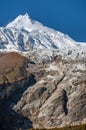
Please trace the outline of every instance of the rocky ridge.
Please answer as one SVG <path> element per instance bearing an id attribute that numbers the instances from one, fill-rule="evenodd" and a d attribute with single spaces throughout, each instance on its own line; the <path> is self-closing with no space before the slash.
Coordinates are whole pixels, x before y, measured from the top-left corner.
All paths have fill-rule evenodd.
<path id="1" fill-rule="evenodd" d="M 85 113 L 86 107 L 86 63 L 79 60 L 75 61 L 73 60 L 68 62 L 68 59 L 67 61 L 62 59 L 62 58 L 58 56 L 51 62 L 53 63 L 48 63 L 44 69 L 39 70 L 36 75 L 40 77 L 38 78 L 37 76 L 38 81 L 34 86 L 27 89 L 24 93 L 21 99 L 21 100 L 12 108 L 18 112 L 21 111 L 22 114 L 29 118 L 33 123 L 33 127 L 36 128 L 53 128 L 62 127 L 68 125 L 75 125 L 82 124 L 86 123 L 86 111 Z"/>
<path id="2" fill-rule="evenodd" d="M 8 113 L 6 118 L 10 119 L 11 117 L 12 127 L 8 122 L 8 125 L 6 125 L 6 121 L 3 123 L 2 128 L 5 126 L 6 128 L 3 128 L 7 130 L 7 128 L 11 129 L 17 129 L 21 128 L 25 130 L 26 130 L 30 127 L 37 128 L 56 128 L 66 126 L 84 124 L 86 123 L 86 67 L 85 56 L 81 61 L 79 56 L 77 59 L 66 60 L 62 55 L 58 55 L 53 56 L 49 59 L 47 59 L 45 63 L 44 60 L 43 60 L 39 62 L 35 55 L 31 54 L 27 54 L 28 59 L 19 54 L 15 53 L 13 53 L 14 59 L 17 57 L 22 57 L 17 60 L 21 59 L 25 61 L 23 66 L 22 62 L 18 62 L 18 67 L 23 69 L 19 69 L 19 74 L 15 73 L 14 83 L 9 77 L 11 76 L 10 70 L 12 71 L 11 66 L 8 72 L 9 74 L 6 73 L 5 75 L 9 82 L 0 82 L 0 101 L 1 99 L 0 106 L 4 109 L 0 109 L 1 114 L 3 112 Z M 7 58 L 10 53 L 5 53 L 7 54 L 1 54 L 2 60 L 5 56 Z M 13 66 L 15 71 L 16 66 L 14 66 L 15 62 L 10 65 Z M 21 70 L 23 71 L 24 70 L 22 79 L 21 76 Z M 3 114 L 1 117 L 1 121 L 5 118 Z M 16 116 L 14 117 L 17 117 L 12 121 L 12 117 Z M 16 123 L 15 119 L 19 122 L 15 125 Z M 11 63 L 11 61 L 10 60 L 7 64 Z M 19 114 L 15 116 L 16 115 L 14 113 Z M 12 54 L 11 52 L 11 56 L 12 58 Z M 13 58 L 11 59 L 13 62 Z M 19 77 L 20 74 L 20 79 Z M 18 80 L 16 81 L 17 78 Z M 18 74 L 18 78 L 17 77 Z"/>

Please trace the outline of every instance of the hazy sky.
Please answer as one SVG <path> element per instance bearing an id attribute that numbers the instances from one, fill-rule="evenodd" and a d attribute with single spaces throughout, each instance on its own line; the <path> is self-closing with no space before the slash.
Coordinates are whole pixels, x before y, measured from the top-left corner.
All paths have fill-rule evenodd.
<path id="1" fill-rule="evenodd" d="M 53 28 L 66 34 L 67 34 L 75 40 L 79 41 L 83 41 L 86 42 L 86 0 L 0 0 L 0 26 L 4 26 L 9 22 L 13 20 L 15 18 L 20 14 L 25 14 L 26 12 L 29 13 L 30 17 L 35 20 L 39 20 L 38 21 L 43 23 L 43 24 Z"/>

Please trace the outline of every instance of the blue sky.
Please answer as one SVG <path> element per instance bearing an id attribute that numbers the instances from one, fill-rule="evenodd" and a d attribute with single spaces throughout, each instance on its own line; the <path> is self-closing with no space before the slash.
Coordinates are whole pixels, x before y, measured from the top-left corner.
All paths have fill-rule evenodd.
<path id="1" fill-rule="evenodd" d="M 4 26 L 9 22 L 13 20 L 15 18 L 20 14 L 25 14 L 26 12 L 29 13 L 30 17 L 33 19 L 37 20 L 45 25 L 53 28 L 66 34 L 67 34 L 75 40 L 80 41 L 86 42 L 86 0 L 0 0 L 0 26 Z"/>

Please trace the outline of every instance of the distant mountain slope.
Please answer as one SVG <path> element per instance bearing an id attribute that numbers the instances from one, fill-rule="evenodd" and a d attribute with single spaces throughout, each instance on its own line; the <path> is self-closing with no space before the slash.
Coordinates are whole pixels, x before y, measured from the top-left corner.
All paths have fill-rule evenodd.
<path id="1" fill-rule="evenodd" d="M 55 49 L 70 48 L 76 48 L 78 43 L 79 45 L 81 44 L 75 41 L 69 37 L 69 36 L 57 31 L 42 25 L 42 24 L 36 21 L 30 19 L 29 15 L 27 14 L 23 15 L 19 15 L 15 20 L 11 22 L 5 27 L 1 27 L 0 30 L 0 50 L 17 51 L 28 51 L 36 49 Z"/>

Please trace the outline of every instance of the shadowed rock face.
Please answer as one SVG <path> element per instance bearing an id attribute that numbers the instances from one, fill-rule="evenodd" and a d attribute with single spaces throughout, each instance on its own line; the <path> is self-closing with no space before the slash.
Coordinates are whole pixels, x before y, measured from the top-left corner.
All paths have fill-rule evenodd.
<path id="1" fill-rule="evenodd" d="M 24 115 L 19 114 L 13 110 L 12 111 L 12 106 L 18 102 L 22 96 L 23 92 L 30 86 L 34 84 L 36 81 L 34 77 L 34 75 L 28 73 L 28 76 L 26 70 L 26 66 L 28 62 L 28 60 L 24 57 L 16 53 L 7 53 L 5 54 L 1 54 L 0 57 L 0 130 L 16 130 L 20 128 L 25 129 L 30 128 L 32 127 L 32 123 L 28 118 L 23 116 Z"/>
<path id="2" fill-rule="evenodd" d="M 77 58 L 77 60 L 73 59 L 69 60 L 64 59 L 62 56 L 58 55 L 54 57 L 50 61 L 44 62 L 46 63 L 38 62 L 30 53 L 29 59 L 28 59 L 21 55 L 16 53 L 7 53 L 5 54 L 1 54 L 0 57 L 0 70 L 0 103 L 0 128 L 3 130 L 17 130 L 21 128 L 25 130 L 30 127 L 39 128 L 56 128 L 66 126 L 82 124 L 86 123 L 86 64 L 83 59 L 83 61 Z"/>

